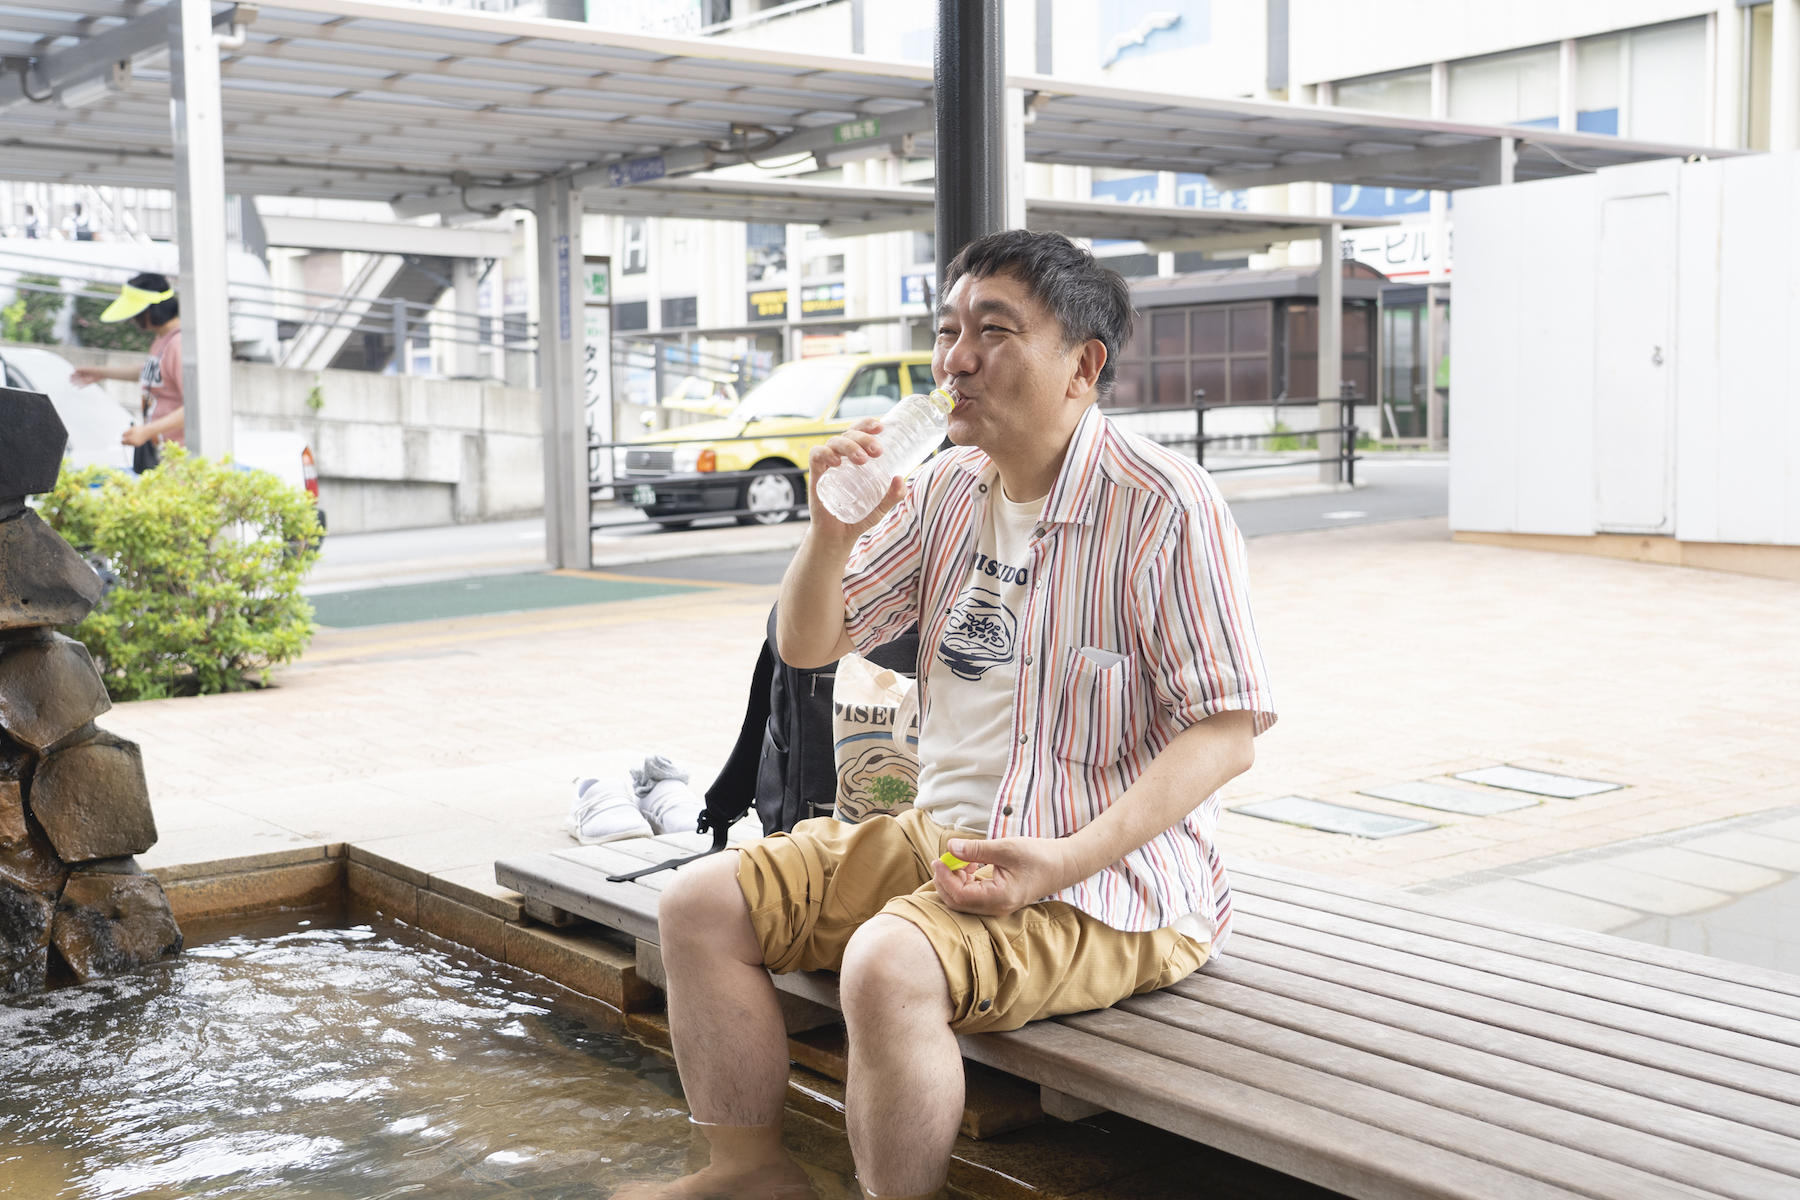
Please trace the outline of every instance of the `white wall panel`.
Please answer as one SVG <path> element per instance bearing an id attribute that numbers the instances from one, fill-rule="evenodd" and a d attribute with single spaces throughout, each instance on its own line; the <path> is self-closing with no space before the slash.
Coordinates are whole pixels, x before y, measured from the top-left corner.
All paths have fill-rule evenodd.
<path id="1" fill-rule="evenodd" d="M 1512 400 L 1518 432 L 1516 528 L 1554 534 L 1586 535 L 1594 532 L 1594 448 L 1592 415 L 1595 333 L 1595 290 L 1582 284 L 1594 277 L 1598 228 L 1595 178 L 1589 174 L 1518 189 L 1521 245 L 1531 252 L 1517 257 L 1534 265 L 1515 268 L 1520 277 L 1518 343 L 1522 383 Z M 1466 294 L 1459 265 L 1458 308 Z M 1553 277 L 1536 264 L 1555 263 Z M 1458 196 L 1459 245 L 1463 217 Z"/>
<path id="2" fill-rule="evenodd" d="M 1522 186 L 1463 190 L 1457 196 L 1457 277 L 1451 326 L 1450 451 L 1449 517 L 1453 529 L 1508 532 L 1518 528 L 1518 458 L 1521 450 L 1515 405 L 1522 388 L 1520 320 L 1527 266 L 1519 251 Z"/>
<path id="3" fill-rule="evenodd" d="M 1800 528 L 1790 528 L 1782 537 L 1793 475 L 1800 470 L 1789 436 L 1796 386 L 1794 343 L 1799 338 L 1793 293 L 1800 280 L 1795 270 L 1795 164 L 1800 155 L 1748 157 L 1723 163 L 1725 181 L 1720 236 L 1720 329 L 1718 538 L 1723 541 L 1761 543 L 1800 541 Z"/>
<path id="4" fill-rule="evenodd" d="M 1718 492 L 1721 463 L 1720 327 L 1720 263 L 1723 162 L 1715 161 L 1691 165 L 1682 171 L 1679 195 L 1678 302 L 1676 389 L 1675 537 L 1689 541 L 1719 540 Z"/>

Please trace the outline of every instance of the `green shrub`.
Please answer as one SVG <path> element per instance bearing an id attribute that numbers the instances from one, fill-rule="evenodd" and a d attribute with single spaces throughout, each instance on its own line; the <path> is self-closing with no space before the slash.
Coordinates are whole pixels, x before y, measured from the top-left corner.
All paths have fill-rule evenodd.
<path id="1" fill-rule="evenodd" d="M 67 297 L 60 289 L 63 281 L 57 276 L 32 273 L 19 275 L 15 299 L 0 310 L 0 337 L 19 343 L 58 344 L 52 328 L 66 303 Z M 26 285 L 57 289 L 50 291 L 28 290 Z"/>
<path id="2" fill-rule="evenodd" d="M 74 298 L 73 332 L 80 345 L 88 348 L 146 353 L 155 338 L 151 331 L 140 329 L 131 321 L 105 323 L 100 320 L 100 314 L 110 305 L 113 296 L 78 293 Z"/>
<path id="3" fill-rule="evenodd" d="M 1311 434 L 1303 435 L 1295 434 L 1284 422 L 1277 420 L 1270 432 L 1279 435 L 1266 440 L 1264 444 L 1273 452 L 1289 452 L 1317 448 L 1317 437 Z"/>
<path id="4" fill-rule="evenodd" d="M 265 472 L 238 471 L 225 462 L 189 456 L 180 446 L 165 446 L 162 466 L 141 476 L 99 467 L 64 472 L 42 506 L 42 516 L 72 544 L 116 573 L 118 581 L 92 613 L 70 632 L 87 646 L 114 699 L 125 700 L 242 690 L 266 683 L 269 668 L 297 658 L 313 634 L 312 609 L 298 589 L 316 556 L 320 527 L 310 497 Z"/>

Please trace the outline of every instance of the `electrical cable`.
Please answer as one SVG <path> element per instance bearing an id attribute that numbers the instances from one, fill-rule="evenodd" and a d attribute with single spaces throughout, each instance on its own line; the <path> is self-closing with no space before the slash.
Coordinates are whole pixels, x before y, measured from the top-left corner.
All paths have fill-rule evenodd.
<path id="1" fill-rule="evenodd" d="M 48 88 L 40 95 L 31 91 L 30 74 L 33 67 L 37 65 L 37 60 L 34 56 L 7 60 L 10 64 L 16 66 L 20 79 L 21 94 L 32 103 L 48 103 L 55 98 L 55 88 Z"/>

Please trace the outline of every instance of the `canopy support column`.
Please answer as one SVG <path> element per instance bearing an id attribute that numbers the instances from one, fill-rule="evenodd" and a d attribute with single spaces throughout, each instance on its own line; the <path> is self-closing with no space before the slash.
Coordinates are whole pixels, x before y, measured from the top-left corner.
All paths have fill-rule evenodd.
<path id="1" fill-rule="evenodd" d="M 231 348 L 227 273 L 226 200 L 223 166 L 221 75 L 211 0 L 178 0 L 170 6 L 171 128 L 175 162 L 176 228 L 180 264 L 177 291 L 181 322 L 182 388 L 185 410 L 185 444 L 196 454 L 216 458 L 232 452 Z"/>
<path id="2" fill-rule="evenodd" d="M 1318 433 L 1319 481 L 1325 483 L 1341 482 L 1341 436 L 1323 431 L 1342 425 L 1342 406 L 1341 402 L 1343 301 L 1342 224 L 1333 223 L 1321 229 L 1318 284 L 1317 361 L 1318 396 L 1317 423 Z"/>
<path id="3" fill-rule="evenodd" d="M 538 358 L 544 450 L 545 536 L 547 558 L 553 567 L 584 570 L 591 568 L 591 501 L 585 409 L 585 335 L 582 292 L 581 195 L 566 177 L 557 177 L 534 188 L 538 249 L 539 314 Z"/>

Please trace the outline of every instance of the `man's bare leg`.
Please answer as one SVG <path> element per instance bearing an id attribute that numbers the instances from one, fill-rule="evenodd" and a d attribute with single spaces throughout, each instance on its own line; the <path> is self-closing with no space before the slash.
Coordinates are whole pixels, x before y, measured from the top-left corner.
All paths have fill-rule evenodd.
<path id="1" fill-rule="evenodd" d="M 762 955 L 736 875 L 738 856 L 733 850 L 695 863 L 680 871 L 661 899 L 659 918 L 664 965 L 668 978 L 668 1017 L 680 1077 L 694 1120 L 711 1125 L 758 1126 L 780 1121 L 788 1071 L 786 1036 L 775 989 L 762 960 Z"/>
<path id="2" fill-rule="evenodd" d="M 780 1128 L 789 1064 L 784 1023 L 736 875 L 738 855 L 731 851 L 682 868 L 658 906 L 663 958 L 668 978 L 668 1016 L 678 1069 L 697 1133 L 710 1150 L 711 1163 L 701 1175 L 658 1195 L 687 1195 L 703 1183 L 707 1188 L 736 1179 L 753 1186 L 742 1194 L 768 1194 L 759 1189 L 794 1181 L 804 1185 L 806 1175 L 781 1149 Z"/>
<path id="3" fill-rule="evenodd" d="M 848 1033 L 847 1124 L 860 1182 L 867 1192 L 878 1197 L 909 1197 L 927 1194 L 943 1185 L 964 1106 L 964 1070 L 959 1048 L 949 1025 L 952 1015 L 948 985 L 936 953 L 920 929 L 900 917 L 880 914 L 863 926 L 849 942 L 841 974 L 841 997 Z"/>

